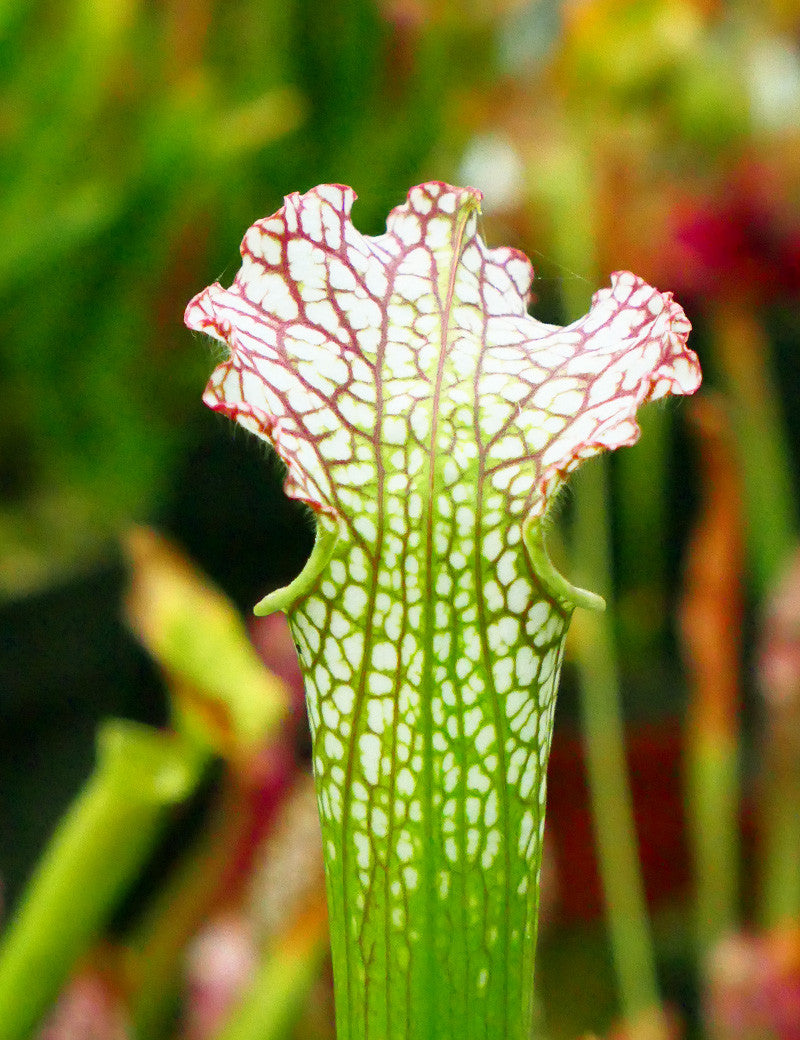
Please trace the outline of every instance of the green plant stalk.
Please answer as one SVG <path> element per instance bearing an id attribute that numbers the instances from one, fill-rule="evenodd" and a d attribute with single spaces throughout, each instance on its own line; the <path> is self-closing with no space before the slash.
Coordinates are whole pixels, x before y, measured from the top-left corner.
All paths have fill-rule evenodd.
<path id="1" fill-rule="evenodd" d="M 639 860 L 625 750 L 624 724 L 614 632 L 607 614 L 581 617 L 575 642 L 580 685 L 589 792 L 600 873 L 621 1009 L 629 1029 L 640 1036 L 663 1035 L 654 951 Z M 591 272 L 596 266 L 591 176 L 581 150 L 565 149 L 551 168 L 544 188 L 553 224 L 553 245 L 559 265 L 567 272 Z M 599 591 L 607 601 L 613 588 L 606 460 L 598 460 L 578 474 L 574 484 L 573 561 L 580 584 Z M 562 282 L 562 296 L 567 317 L 574 318 L 585 309 L 586 283 L 573 276 Z M 657 533 L 650 531 L 651 541 L 656 541 Z"/>
<path id="2" fill-rule="evenodd" d="M 662 587 L 667 578 L 664 554 L 666 539 L 668 490 L 667 471 L 669 456 L 670 410 L 654 407 L 643 412 L 639 421 L 643 435 L 634 452 L 622 452 L 616 459 L 616 473 L 619 477 L 620 499 L 624 501 L 636 501 L 636 508 L 622 511 L 619 518 L 620 530 L 620 567 L 624 567 L 629 581 Z M 660 626 L 666 622 L 662 611 L 659 621 Z"/>
<path id="3" fill-rule="evenodd" d="M 0 950 L 0 1040 L 26 1040 L 58 993 L 73 966 L 99 932 L 121 895 L 139 871 L 164 821 L 167 808 L 186 797 L 197 782 L 203 763 L 196 751 L 177 739 L 131 722 L 111 722 L 100 729 L 97 766 L 88 783 L 59 826 L 7 932 Z"/>
<path id="4" fill-rule="evenodd" d="M 619 525 L 617 571 L 626 590 L 624 602 L 621 598 L 617 604 L 619 616 L 619 643 L 623 654 L 637 671 L 645 672 L 655 655 L 663 652 L 663 641 L 668 619 L 666 588 L 666 564 L 669 442 L 671 412 L 667 409 L 655 407 L 643 412 L 639 422 L 643 435 L 635 451 L 621 453 L 616 457 L 615 474 L 619 502 L 636 502 L 636 508 L 619 510 L 616 519 Z"/>
<path id="5" fill-rule="evenodd" d="M 626 759 L 622 707 L 613 632 L 607 615 L 582 616 L 575 642 L 582 700 L 587 772 L 599 867 L 605 899 L 610 941 L 619 986 L 621 1010 L 632 1035 L 654 1035 L 649 1031 L 660 1006 L 653 947 L 640 866 Z M 611 588 L 610 535 L 608 518 L 606 460 L 598 460 L 578 475 L 574 482 L 574 519 L 572 535 L 576 549 L 575 567 L 581 579 L 609 596 Z"/>
<path id="6" fill-rule="evenodd" d="M 713 341 L 732 406 L 732 419 L 744 484 L 747 547 L 757 592 L 762 596 L 771 589 L 797 542 L 799 526 L 794 488 L 789 463 L 790 457 L 782 424 L 780 400 L 769 366 L 770 344 L 757 314 L 746 301 L 719 303 L 712 317 Z"/>
<path id="7" fill-rule="evenodd" d="M 763 782 L 761 804 L 761 821 L 764 865 L 761 881 L 761 913 L 763 927 L 780 928 L 795 924 L 800 916 L 800 814 L 800 742 L 798 738 L 797 710 L 793 704 L 770 704 L 763 737 Z"/>
<path id="8" fill-rule="evenodd" d="M 761 921 L 766 928 L 773 928 L 797 921 L 800 910 L 800 824 L 798 820 L 800 801 L 800 771 L 796 763 L 779 762 L 771 772 L 762 809 L 762 824 L 764 832 L 764 871 L 762 876 L 761 905 Z M 768 752 L 767 763 L 775 757 Z"/>
<path id="9" fill-rule="evenodd" d="M 740 865 L 739 830 L 739 748 L 735 736 L 697 732 L 689 735 L 686 769 L 687 811 L 692 843 L 695 878 L 695 934 L 699 956 L 703 956 L 720 939 L 737 927 Z"/>

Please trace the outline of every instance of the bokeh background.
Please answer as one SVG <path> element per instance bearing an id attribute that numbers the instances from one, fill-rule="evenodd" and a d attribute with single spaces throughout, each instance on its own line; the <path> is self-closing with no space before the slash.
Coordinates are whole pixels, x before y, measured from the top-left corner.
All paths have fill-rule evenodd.
<path id="1" fill-rule="evenodd" d="M 608 858 L 594 848 L 628 842 L 650 910 L 628 972 L 652 972 L 674 1036 L 796 1037 L 800 1013 L 800 573 L 795 556 L 800 456 L 800 9 L 794 0 L 165 0 L 6 0 L 0 4 L 0 871 L 8 920 L 61 817 L 92 773 L 98 723 L 111 715 L 161 727 L 175 720 L 175 677 L 144 634 L 156 608 L 126 599 L 132 573 L 158 553 L 137 523 L 160 531 L 242 611 L 299 571 L 314 539 L 310 520 L 282 496 L 280 467 L 255 443 L 201 406 L 200 395 L 217 356 L 211 344 L 182 327 L 185 302 L 213 280 L 232 281 L 244 229 L 281 206 L 283 195 L 329 180 L 353 185 L 359 196 L 353 219 L 364 233 L 375 234 L 412 184 L 433 178 L 481 188 L 485 240 L 523 248 L 537 267 L 535 315 L 559 323 L 578 316 L 612 271 L 625 268 L 674 293 L 689 314 L 706 379 L 700 397 L 646 412 L 641 443 L 596 471 L 595 489 L 564 496 L 552 541 L 568 572 L 593 575 L 613 604 L 601 633 L 600 702 L 585 694 L 589 638 L 579 624 L 569 649 L 552 762 L 540 975 L 541 1030 L 553 1038 L 628 1029 L 644 996 L 625 988 L 625 948 L 615 936 Z M 190 1018 L 192 970 L 226 947 L 248 980 L 259 955 L 243 899 L 277 803 L 273 757 L 300 774 L 308 757 L 301 702 L 296 699 L 290 735 L 247 780 L 265 798 L 264 821 L 243 841 L 252 853 L 226 892 L 197 902 L 162 980 L 170 998 L 162 1017 L 136 1036 L 218 1035 Z M 118 888 L 93 936 L 120 950 L 207 821 L 236 768 L 224 754 L 171 817 L 166 836 Z M 96 973 L 88 939 L 77 962 L 92 980 L 84 1006 L 125 1016 L 137 1000 L 129 968 Z M 623 718 L 631 793 L 591 765 L 590 733 L 611 733 Z M 269 666 L 296 687 L 283 632 L 250 624 L 250 635 Z M 323 964 L 297 1036 L 331 1036 Z M 601 807 L 622 805 L 621 832 Z M 624 828 L 629 807 L 639 841 Z"/>

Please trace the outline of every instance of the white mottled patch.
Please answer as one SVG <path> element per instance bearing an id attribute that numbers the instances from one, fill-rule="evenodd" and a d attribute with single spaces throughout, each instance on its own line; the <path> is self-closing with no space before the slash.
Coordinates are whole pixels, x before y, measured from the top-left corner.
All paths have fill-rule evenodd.
<path id="1" fill-rule="evenodd" d="M 520 825 L 518 844 L 518 852 L 523 855 L 527 854 L 529 843 L 533 833 L 534 823 L 533 812 L 529 809 L 523 813 Z"/>
<path id="2" fill-rule="evenodd" d="M 388 694 L 392 692 L 394 688 L 394 681 L 393 677 L 381 673 L 373 672 L 369 672 L 368 685 L 370 693 L 376 696 L 380 696 Z"/>
<path id="3" fill-rule="evenodd" d="M 388 817 L 385 811 L 381 807 L 374 806 L 372 810 L 370 819 L 371 823 L 371 830 L 374 835 L 378 837 L 385 837 L 388 832 Z"/>
<path id="4" fill-rule="evenodd" d="M 359 631 L 355 631 L 342 640 L 341 646 L 348 661 L 354 664 L 360 662 L 363 653 L 364 645 L 364 635 Z"/>
<path id="5" fill-rule="evenodd" d="M 349 557 L 348 564 L 351 578 L 354 582 L 363 584 L 368 579 L 367 557 L 359 547 L 355 547 L 351 552 Z"/>
<path id="6" fill-rule="evenodd" d="M 532 591 L 529 582 L 524 578 L 520 577 L 512 582 L 507 592 L 507 600 L 508 608 L 511 612 L 521 614 L 527 605 Z"/>
<path id="7" fill-rule="evenodd" d="M 476 733 L 478 728 L 483 720 L 483 714 L 480 708 L 472 708 L 464 713 L 463 718 L 463 726 L 464 732 L 467 737 L 472 737 Z"/>
<path id="8" fill-rule="evenodd" d="M 467 773 L 467 787 L 471 790 L 485 795 L 489 791 L 491 784 L 489 777 L 482 770 L 478 765 L 471 765 Z"/>
<path id="9" fill-rule="evenodd" d="M 484 810 L 484 823 L 487 828 L 491 828 L 497 821 L 498 817 L 498 797 L 496 789 L 489 791 Z"/>
<path id="10" fill-rule="evenodd" d="M 492 745 L 496 737 L 494 725 L 486 724 L 475 737 L 475 747 L 479 754 L 484 755 Z"/>
<path id="11" fill-rule="evenodd" d="M 366 608 L 368 600 L 368 596 L 364 589 L 356 585 L 348 584 L 345 588 L 343 596 L 343 605 L 346 612 L 352 620 L 356 620 L 360 618 Z"/>
<path id="12" fill-rule="evenodd" d="M 377 528 L 373 520 L 369 517 L 362 514 L 356 517 L 352 522 L 355 529 L 368 543 L 374 543 L 377 539 Z"/>
<path id="13" fill-rule="evenodd" d="M 413 794 L 415 787 L 415 781 L 414 776 L 408 768 L 404 767 L 398 773 L 396 779 L 396 788 L 399 793 L 405 797 L 409 797 Z"/>
<path id="14" fill-rule="evenodd" d="M 321 716 L 324 723 L 329 729 L 334 730 L 337 728 L 339 721 L 339 713 L 334 704 L 327 700 L 322 702 L 321 709 Z"/>
<path id="15" fill-rule="evenodd" d="M 334 610 L 331 615 L 327 630 L 337 639 L 341 639 L 352 630 L 350 621 L 342 614 L 338 610 Z"/>
<path id="16" fill-rule="evenodd" d="M 371 848 L 369 839 L 365 833 L 358 831 L 353 835 L 353 841 L 356 847 L 357 855 L 357 862 L 359 867 L 364 870 L 369 868 L 371 856 Z"/>
<path id="17" fill-rule="evenodd" d="M 435 634 L 433 638 L 433 651 L 438 660 L 444 661 L 449 658 L 451 643 L 451 637 L 449 632 Z"/>
<path id="18" fill-rule="evenodd" d="M 486 604 L 491 611 L 498 611 L 503 607 L 504 603 L 502 592 L 499 585 L 495 580 L 491 579 L 484 584 L 484 596 Z"/>
<path id="19" fill-rule="evenodd" d="M 381 642 L 373 647 L 372 656 L 372 666 L 379 671 L 392 672 L 396 670 L 398 664 L 397 653 L 395 646 L 388 642 Z"/>
<path id="20" fill-rule="evenodd" d="M 360 761 L 366 780 L 372 785 L 377 785 L 379 778 L 379 770 L 381 747 L 381 743 L 378 737 L 371 733 L 364 733 L 359 738 Z"/>
<path id="21" fill-rule="evenodd" d="M 306 602 L 304 608 L 307 615 L 311 621 L 316 627 L 321 629 L 325 626 L 327 615 L 327 608 L 323 600 L 316 597 L 311 597 Z"/>
<path id="22" fill-rule="evenodd" d="M 413 845 L 410 836 L 407 831 L 402 831 L 398 839 L 396 846 L 396 853 L 399 859 L 403 862 L 407 862 L 412 859 L 414 852 Z"/>
<path id="23" fill-rule="evenodd" d="M 324 745 L 326 754 L 330 759 L 337 760 L 341 760 L 344 755 L 344 746 L 332 731 L 325 732 Z"/>
<path id="24" fill-rule="evenodd" d="M 512 684 L 512 675 L 514 664 L 513 659 L 509 657 L 492 660 L 492 672 L 495 689 L 499 694 L 507 693 L 511 688 Z"/>
<path id="25" fill-rule="evenodd" d="M 367 705 L 367 725 L 370 730 L 377 735 L 383 734 L 385 726 L 384 712 L 380 702 L 375 700 L 370 700 Z"/>
<path id="26" fill-rule="evenodd" d="M 338 685 L 333 692 L 333 700 L 338 710 L 344 715 L 349 715 L 353 708 L 355 700 L 355 695 L 354 691 L 351 687 L 344 685 Z"/>
<path id="27" fill-rule="evenodd" d="M 496 576 L 501 586 L 508 588 L 514 580 L 516 573 L 516 558 L 514 553 L 510 550 L 506 550 L 498 561 L 496 568 Z"/>
<path id="28" fill-rule="evenodd" d="M 465 806 L 465 815 L 468 822 L 472 825 L 478 825 L 481 815 L 481 802 L 479 798 L 471 796 L 466 799 Z"/>
<path id="29" fill-rule="evenodd" d="M 536 675 L 538 660 L 531 647 L 527 646 L 522 646 L 517 651 L 515 661 L 515 668 L 517 680 L 521 686 L 526 687 L 532 683 Z"/>

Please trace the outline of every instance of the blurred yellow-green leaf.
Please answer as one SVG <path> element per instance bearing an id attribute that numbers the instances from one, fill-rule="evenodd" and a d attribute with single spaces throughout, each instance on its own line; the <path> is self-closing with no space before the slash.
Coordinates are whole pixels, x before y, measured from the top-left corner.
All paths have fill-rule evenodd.
<path id="1" fill-rule="evenodd" d="M 265 668 L 248 637 L 242 619 L 230 601 L 201 574 L 165 538 L 141 526 L 128 532 L 125 545 L 131 564 L 131 578 L 126 603 L 126 615 L 131 628 L 163 669 L 171 692 L 176 725 L 199 742 L 228 757 L 240 760 L 254 754 L 274 735 L 287 712 L 288 700 L 285 685 Z"/>

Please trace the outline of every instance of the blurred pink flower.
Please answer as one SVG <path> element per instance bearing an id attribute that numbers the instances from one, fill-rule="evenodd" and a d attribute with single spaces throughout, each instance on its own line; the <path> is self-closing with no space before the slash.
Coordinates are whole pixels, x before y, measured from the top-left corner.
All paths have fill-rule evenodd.
<path id="1" fill-rule="evenodd" d="M 215 1035 L 225 1022 L 231 1009 L 254 975 L 258 959 L 258 952 L 251 923 L 242 915 L 226 914 L 208 923 L 195 938 L 189 950 L 187 969 L 188 992 L 185 1007 L 183 1040 L 205 1040 Z"/>
<path id="2" fill-rule="evenodd" d="M 36 1040 L 131 1040 L 132 1036 L 123 1003 L 108 982 L 99 973 L 86 971 L 73 979 L 66 987 L 37 1036 Z"/>
<path id="3" fill-rule="evenodd" d="M 704 1015 L 709 1036 L 714 1040 L 800 1040 L 800 933 L 796 929 L 762 935 L 737 934 L 725 937 L 712 952 L 707 965 L 707 986 L 704 1001 Z"/>
<path id="4" fill-rule="evenodd" d="M 746 297 L 762 302 L 780 295 L 800 293 L 800 214 L 783 185 L 778 172 L 753 161 L 743 165 L 715 195 L 685 199 L 677 203 L 672 214 L 672 238 L 664 253 L 665 274 L 680 291 L 695 297 Z"/>

